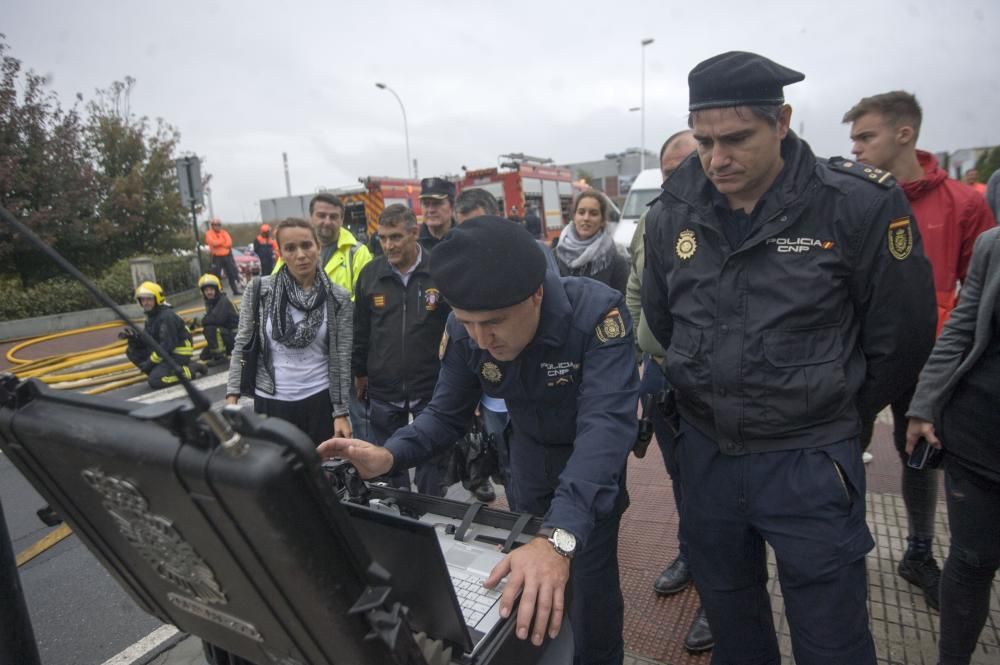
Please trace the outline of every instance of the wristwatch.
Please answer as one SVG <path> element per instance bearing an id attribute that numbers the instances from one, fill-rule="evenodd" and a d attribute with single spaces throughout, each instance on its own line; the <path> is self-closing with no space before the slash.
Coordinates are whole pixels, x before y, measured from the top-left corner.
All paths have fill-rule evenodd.
<path id="1" fill-rule="evenodd" d="M 536 535 L 546 538 L 552 545 L 555 551 L 562 556 L 572 559 L 575 554 L 577 545 L 576 537 L 569 531 L 559 528 L 542 528 L 537 531 Z"/>

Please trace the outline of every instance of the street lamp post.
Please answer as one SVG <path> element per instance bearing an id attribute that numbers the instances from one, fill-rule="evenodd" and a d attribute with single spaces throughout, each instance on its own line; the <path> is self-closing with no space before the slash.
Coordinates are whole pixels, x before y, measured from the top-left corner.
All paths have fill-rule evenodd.
<path id="1" fill-rule="evenodd" d="M 640 157 L 640 171 L 645 170 L 645 143 L 644 139 L 645 125 L 645 111 L 646 107 L 645 100 L 645 47 L 654 42 L 654 38 L 645 38 L 641 40 L 642 67 L 641 68 L 641 102 L 640 106 L 641 124 Z"/>
<path id="2" fill-rule="evenodd" d="M 397 93 L 391 88 L 384 83 L 376 82 L 375 84 L 377 88 L 390 92 L 396 99 L 400 106 L 402 112 L 404 125 L 404 133 L 406 149 L 407 174 L 409 179 L 412 175 L 412 171 L 408 133 L 408 126 L 405 108 L 402 101 Z"/>

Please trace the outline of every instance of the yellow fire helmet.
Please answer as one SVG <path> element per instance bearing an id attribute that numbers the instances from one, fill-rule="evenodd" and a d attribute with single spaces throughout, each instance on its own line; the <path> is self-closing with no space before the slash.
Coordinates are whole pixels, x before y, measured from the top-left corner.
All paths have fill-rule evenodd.
<path id="1" fill-rule="evenodd" d="M 221 281 L 216 275 L 207 272 L 200 277 L 197 284 L 199 289 L 203 289 L 207 286 L 215 287 L 218 292 L 222 292 L 223 289 Z"/>
<path id="2" fill-rule="evenodd" d="M 140 296 L 153 296 L 157 306 L 165 302 L 165 296 L 162 287 L 154 282 L 146 281 L 139 285 L 135 291 L 135 297 L 137 301 Z"/>

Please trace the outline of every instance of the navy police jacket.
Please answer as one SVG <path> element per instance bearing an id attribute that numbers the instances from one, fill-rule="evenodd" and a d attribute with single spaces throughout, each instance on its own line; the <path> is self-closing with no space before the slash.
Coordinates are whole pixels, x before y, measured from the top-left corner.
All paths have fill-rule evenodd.
<path id="1" fill-rule="evenodd" d="M 545 278 L 539 325 L 535 337 L 514 361 L 502 362 L 478 348 L 452 314 L 442 344 L 442 365 L 433 397 L 422 413 L 408 426 L 397 431 L 384 446 L 395 456 L 395 469 L 409 468 L 451 445 L 463 435 L 482 393 L 505 400 L 512 425 L 510 445 L 511 479 L 519 510 L 543 516 L 544 526 L 563 528 L 574 534 L 583 550 L 596 520 L 611 516 L 624 508 L 624 467 L 637 433 L 638 378 L 634 359 L 632 325 L 621 294 L 590 278 L 562 278 L 548 270 Z"/>
<path id="2" fill-rule="evenodd" d="M 718 206 L 719 196 L 694 154 L 667 181 L 647 216 L 646 263 L 642 293 L 643 312 L 652 331 L 666 350 L 664 371 L 676 394 L 678 411 L 688 422 L 716 440 L 722 453 L 731 454 L 821 446 L 858 436 L 861 418 L 870 418 L 914 384 L 934 342 L 936 311 L 931 267 L 923 253 L 918 229 L 905 197 L 888 173 L 838 158 L 819 163 L 805 142 L 789 132 L 781 147 L 785 165 L 781 176 L 765 195 L 744 242 L 732 248 L 721 225 L 732 222 Z"/>

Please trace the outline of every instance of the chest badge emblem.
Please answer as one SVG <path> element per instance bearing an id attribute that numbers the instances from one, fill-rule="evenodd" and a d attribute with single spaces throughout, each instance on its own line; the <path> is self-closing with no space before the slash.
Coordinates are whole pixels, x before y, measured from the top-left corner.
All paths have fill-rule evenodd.
<path id="1" fill-rule="evenodd" d="M 482 364 L 480 368 L 480 373 L 483 379 L 494 384 L 499 384 L 503 377 L 500 369 L 494 362 L 487 361 Z"/>
<path id="2" fill-rule="evenodd" d="M 683 260 L 688 260 L 693 256 L 697 248 L 697 243 L 695 234 L 691 229 L 686 229 L 681 231 L 677 238 L 676 247 L 676 253 L 679 258 Z"/>

